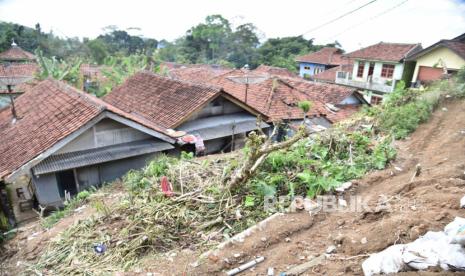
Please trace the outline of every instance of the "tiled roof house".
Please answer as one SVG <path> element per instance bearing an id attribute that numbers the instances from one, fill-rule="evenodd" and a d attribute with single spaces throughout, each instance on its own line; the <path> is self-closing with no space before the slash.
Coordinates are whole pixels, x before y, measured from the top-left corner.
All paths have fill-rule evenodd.
<path id="1" fill-rule="evenodd" d="M 0 136 L 2 140 L 0 147 L 2 154 L 0 161 L 0 182 L 12 183 L 14 189 L 21 189 L 25 198 L 13 198 L 14 202 L 31 199 L 32 195 L 28 193 L 29 178 L 31 179 L 37 199 L 42 206 L 58 206 L 62 204 L 66 193 L 74 195 L 81 190 L 93 186 L 97 186 L 121 176 L 130 169 L 140 167 L 157 153 L 172 149 L 175 139 L 165 132 L 164 128 L 149 121 L 121 110 L 97 98 L 58 81 L 47 79 L 33 87 L 15 100 L 16 117 L 8 106 L 0 110 Z"/>
<path id="2" fill-rule="evenodd" d="M 256 118 L 259 114 L 266 120 L 266 116 L 252 106 L 244 104 L 231 93 L 227 93 L 220 87 L 164 77 L 143 70 L 129 78 L 120 86 L 114 89 L 111 93 L 104 97 L 104 101 L 140 118 L 156 123 L 163 127 L 172 131 L 185 132 L 197 135 L 205 142 L 206 154 L 237 146 L 231 144 L 231 138 L 237 136 L 234 142 L 239 142 L 247 132 L 257 129 Z M 263 128 L 268 127 L 267 123 L 262 123 Z"/>
<path id="3" fill-rule="evenodd" d="M 414 63 L 405 61 L 407 57 L 423 49 L 420 44 L 389 43 L 381 42 L 380 43 L 366 47 L 344 55 L 344 57 L 349 58 L 353 67 L 352 72 L 340 71 L 337 72 L 335 82 L 338 84 L 345 85 L 357 88 L 365 92 L 367 99 L 373 103 L 379 102 L 382 98 L 384 94 L 392 92 L 399 81 L 403 80 L 408 85 L 411 79 L 413 72 Z"/>
<path id="4" fill-rule="evenodd" d="M 415 69 L 412 80 L 416 85 L 425 84 L 438 80 L 451 74 L 455 74 L 459 70 L 465 66 L 465 33 L 455 38 L 447 40 L 441 40 L 426 48 L 408 57 L 410 58 L 407 59 L 416 63 Z"/>
<path id="5" fill-rule="evenodd" d="M 296 57 L 296 61 L 299 65 L 299 75 L 304 78 L 311 78 L 315 75 L 329 69 L 342 64 L 343 62 L 342 54 L 343 54 L 342 50 L 337 48 L 331 47 L 325 47 L 320 50 L 301 56 Z"/>
<path id="6" fill-rule="evenodd" d="M 0 53 L 0 108 L 9 104 L 10 104 L 10 96 L 15 97 L 23 93 L 24 88 L 31 85 L 20 85 L 27 83 L 32 84 L 36 73 L 39 71 L 39 66 L 35 63 L 36 57 L 32 54 L 22 49 L 14 43 L 13 43 L 10 49 Z"/>

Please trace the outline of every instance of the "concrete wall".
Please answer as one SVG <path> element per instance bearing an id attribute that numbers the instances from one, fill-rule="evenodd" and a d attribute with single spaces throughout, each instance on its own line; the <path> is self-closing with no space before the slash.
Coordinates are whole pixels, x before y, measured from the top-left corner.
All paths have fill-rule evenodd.
<path id="1" fill-rule="evenodd" d="M 76 177 L 78 181 L 79 191 L 85 190 L 93 186 L 98 187 L 105 183 L 111 182 L 125 175 L 129 170 L 142 168 L 151 160 L 156 157 L 157 154 L 148 154 L 140 156 L 118 160 L 97 165 L 75 169 Z M 62 198 L 60 197 L 58 185 L 55 173 L 50 173 L 37 176 L 33 176 L 33 182 L 36 188 L 36 195 L 39 202 L 42 206 L 51 206 L 58 207 L 62 206 Z"/>
<path id="2" fill-rule="evenodd" d="M 130 142 L 143 140 L 152 138 L 151 136 L 122 124 L 119 123 L 110 119 L 104 119 L 89 129 L 55 153 L 57 154 L 78 151 L 95 148 Z"/>
<path id="3" fill-rule="evenodd" d="M 416 64 L 414 72 L 412 79 L 412 82 L 416 82 L 418 77 L 419 67 L 422 66 L 434 67 L 436 64 L 439 68 L 443 68 L 442 67 L 438 60 L 442 59 L 445 63 L 448 69 L 458 70 L 464 66 L 465 66 L 465 60 L 459 56 L 449 49 L 444 47 L 439 48 L 435 49 L 428 53 L 420 57 L 416 60 Z"/>
<path id="4" fill-rule="evenodd" d="M 392 79 L 398 80 L 402 79 L 404 64 L 402 63 L 385 62 L 377 61 L 371 61 L 375 63 L 373 74 L 372 78 L 373 82 L 383 84 L 387 81 Z M 357 73 L 359 65 L 360 60 L 355 60 L 352 74 L 352 78 L 357 81 L 366 82 L 368 78 L 368 74 L 370 65 L 370 61 L 366 61 L 364 61 L 365 65 L 362 77 L 357 77 Z M 394 64 L 395 66 L 393 75 L 393 79 L 386 78 L 381 77 L 382 68 L 383 64 Z"/>
<path id="5" fill-rule="evenodd" d="M 111 182 L 123 176 L 131 169 L 139 169 L 144 167 L 148 162 L 156 157 L 159 153 L 152 153 L 154 154 L 149 154 L 118 160 L 112 162 L 104 163 L 99 165 L 99 170 L 101 183 Z"/>
<path id="6" fill-rule="evenodd" d="M 299 63 L 299 74 L 302 78 L 303 77 L 306 75 L 311 76 L 315 75 L 315 69 L 317 69 L 317 68 L 322 71 L 319 72 L 326 70 L 326 66 L 321 64 L 309 63 L 308 63 L 303 62 Z M 308 67 L 307 69 L 305 68 Z"/>

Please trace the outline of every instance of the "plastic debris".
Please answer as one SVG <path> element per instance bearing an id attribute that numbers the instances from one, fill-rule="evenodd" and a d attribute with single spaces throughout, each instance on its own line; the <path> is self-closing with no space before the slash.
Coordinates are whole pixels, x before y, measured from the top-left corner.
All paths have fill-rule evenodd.
<path id="1" fill-rule="evenodd" d="M 332 245 L 328 247 L 325 252 L 328 254 L 334 253 L 336 250 L 336 246 Z"/>
<path id="2" fill-rule="evenodd" d="M 431 231 L 427 233 L 413 242 L 405 244 L 394 245 L 378 253 L 372 255 L 362 263 L 363 272 L 367 276 L 383 273 L 385 274 L 413 270 L 423 270 L 432 267 L 439 267 L 445 270 L 465 271 L 465 250 L 462 246 L 465 241 L 465 219 L 457 217 L 440 232 L 435 232 Z"/>
<path id="3" fill-rule="evenodd" d="M 263 257 L 259 257 L 255 259 L 238 267 L 227 272 L 227 275 L 230 276 L 235 275 L 258 264 L 259 263 L 263 262 L 265 258 Z"/>
<path id="4" fill-rule="evenodd" d="M 95 254 L 96 252 L 99 256 L 100 255 L 104 254 L 107 248 L 106 247 L 104 244 L 96 244 L 95 246 L 94 244 L 94 248 Z"/>
<path id="5" fill-rule="evenodd" d="M 345 199 L 341 198 L 339 198 L 338 201 L 339 206 L 345 208 L 348 206 L 347 201 Z"/>
<path id="6" fill-rule="evenodd" d="M 346 182 L 342 184 L 340 184 L 342 185 L 336 188 L 335 187 L 335 191 L 339 192 L 343 192 L 348 189 L 352 186 L 352 182 Z"/>
<path id="7" fill-rule="evenodd" d="M 274 268 L 273 267 L 269 267 L 267 270 L 267 276 L 273 276 L 274 274 Z"/>
<path id="8" fill-rule="evenodd" d="M 405 245 L 400 244 L 398 245 L 394 245 L 389 247 L 383 251 L 376 253 L 372 255 L 366 260 L 362 264 L 362 268 L 365 276 L 370 276 L 383 273 L 385 274 L 394 273 L 404 270 L 407 266 L 403 263 L 402 258 L 402 253 L 404 249 Z"/>
<path id="9" fill-rule="evenodd" d="M 464 245 L 465 247 L 465 220 L 464 218 L 456 217 L 453 222 L 449 223 L 444 229 L 444 232 L 450 237 L 450 243 L 453 244 L 457 244 Z"/>
<path id="10" fill-rule="evenodd" d="M 281 273 L 280 276 L 283 275 L 289 276 L 296 275 L 300 275 L 304 273 L 310 269 L 311 268 L 320 264 L 321 264 L 325 257 L 324 254 L 321 255 L 309 261 L 299 265 L 293 267 L 286 272 L 285 273 Z"/>
<path id="11" fill-rule="evenodd" d="M 460 208 L 465 208 L 465 196 L 463 196 L 460 201 Z"/>
<path id="12" fill-rule="evenodd" d="M 165 195 L 165 196 L 169 197 L 173 196 L 173 193 L 171 184 L 166 176 L 162 176 L 161 181 L 161 187 L 162 191 Z"/>
<path id="13" fill-rule="evenodd" d="M 75 209 L 74 212 L 76 213 L 80 213 L 85 209 L 87 208 L 87 205 L 82 205 L 84 206 L 81 206 Z"/>

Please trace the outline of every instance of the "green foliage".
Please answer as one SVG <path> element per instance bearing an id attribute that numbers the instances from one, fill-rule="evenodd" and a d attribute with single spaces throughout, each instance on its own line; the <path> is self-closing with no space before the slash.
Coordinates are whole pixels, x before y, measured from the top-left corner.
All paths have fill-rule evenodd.
<path id="1" fill-rule="evenodd" d="M 255 197 L 251 196 L 247 196 L 245 197 L 244 206 L 247 207 L 254 207 L 255 205 Z"/>
<path id="2" fill-rule="evenodd" d="M 194 153 L 192 152 L 188 152 L 182 151 L 181 154 L 181 160 L 190 160 L 194 158 Z"/>
<path id="3" fill-rule="evenodd" d="M 409 134 L 417 128 L 419 124 L 425 122 L 429 118 L 432 111 L 437 102 L 437 98 L 431 98 L 434 100 L 429 100 L 419 97 L 419 92 L 405 89 L 402 87 L 398 87 L 387 99 L 384 103 L 381 111 L 377 114 L 380 126 L 383 131 L 387 133 L 392 133 L 395 139 L 403 139 Z"/>
<path id="4" fill-rule="evenodd" d="M 81 60 L 79 59 L 69 62 L 62 60 L 58 60 L 56 57 L 48 58 L 43 55 L 41 51 L 37 51 L 36 54 L 40 69 L 38 76 L 38 78 L 42 80 L 47 78 L 51 78 L 62 81 L 63 80 L 76 87 L 79 87 L 82 80 L 81 79 L 80 70 Z"/>
<path id="5" fill-rule="evenodd" d="M 264 163 L 261 170 L 256 177 L 250 180 L 248 187 L 256 198 L 255 203 L 266 196 L 279 195 L 305 195 L 312 197 L 332 190 L 342 183 L 354 179 L 362 177 L 366 172 L 375 169 L 382 169 L 395 157 L 396 151 L 392 146 L 390 137 L 382 138 L 376 136 L 369 130 L 350 131 L 342 127 L 337 127 L 327 134 L 318 136 L 298 142 L 289 150 L 276 151 L 269 154 Z"/>
<path id="6" fill-rule="evenodd" d="M 79 192 L 76 197 L 78 201 L 83 201 L 88 199 L 91 194 L 89 191 L 85 190 L 80 192 Z"/>
<path id="7" fill-rule="evenodd" d="M 98 64 L 103 64 L 105 60 L 109 54 L 106 47 L 105 43 L 101 40 L 97 39 L 89 41 L 86 44 L 89 49 L 90 53 L 90 54 L 94 61 Z"/>
<path id="8" fill-rule="evenodd" d="M 108 32 L 104 34 L 97 37 L 94 41 L 98 41 L 99 44 L 104 45 L 105 50 L 111 55 L 126 55 L 141 54 L 149 56 L 156 50 L 158 45 L 158 41 L 154 39 L 147 38 L 143 38 L 139 36 L 135 36 L 131 35 L 125 30 L 120 30 L 115 26 L 108 26 L 104 29 Z"/>
<path id="9" fill-rule="evenodd" d="M 0 52 L 9 49 L 13 39 L 20 47 L 30 52 L 35 52 L 37 49 L 41 51 L 48 57 L 54 56 L 58 59 L 65 59 L 79 57 L 87 57 L 88 50 L 78 38 L 66 38 L 66 39 L 55 36 L 52 32 L 48 33 L 43 33 L 39 23 L 36 24 L 34 29 L 18 24 L 4 22 L 0 22 Z"/>
<path id="10" fill-rule="evenodd" d="M 158 183 L 159 177 L 166 175 L 167 172 L 170 166 L 177 163 L 177 159 L 164 155 L 160 155 L 149 163 L 143 170 L 132 170 L 127 173 L 123 178 L 123 182 L 126 189 L 135 194 L 142 192 L 152 187 L 153 183 Z"/>
<path id="11" fill-rule="evenodd" d="M 311 108 L 312 107 L 312 103 L 309 101 L 302 101 L 298 103 L 298 107 L 305 113 L 309 112 L 309 111 Z"/>
<path id="12" fill-rule="evenodd" d="M 150 69 L 152 60 L 148 57 L 144 55 L 135 54 L 128 56 L 110 56 L 106 58 L 104 62 L 105 66 L 102 70 L 103 75 L 107 78 L 107 81 L 100 86 L 96 94 L 99 97 L 103 96 L 110 92 L 113 88 L 121 84 L 130 76 L 134 74 L 139 71 L 143 70 Z"/>
<path id="13" fill-rule="evenodd" d="M 91 191 L 81 191 L 80 193 L 69 201 L 65 202 L 65 206 L 62 209 L 55 211 L 43 219 L 42 218 L 41 224 L 43 227 L 48 229 L 55 225 L 55 224 L 63 218 L 72 214 L 74 210 L 80 206 L 81 206 L 89 201 L 89 198 L 91 194 Z"/>

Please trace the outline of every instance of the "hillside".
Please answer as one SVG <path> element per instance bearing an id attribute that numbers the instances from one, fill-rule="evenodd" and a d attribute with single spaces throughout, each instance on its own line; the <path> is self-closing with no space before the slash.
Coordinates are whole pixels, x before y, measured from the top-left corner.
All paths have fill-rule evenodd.
<path id="1" fill-rule="evenodd" d="M 460 216 L 459 200 L 465 194 L 464 157 L 461 151 L 465 143 L 465 136 L 462 122 L 465 118 L 465 101 L 446 97 L 428 122 L 422 125 L 404 141 L 396 141 L 393 145 L 375 129 L 367 128 L 366 123 L 373 123 L 372 119 L 353 122 L 346 127 L 354 130 L 349 136 L 336 129 L 327 137 L 304 143 L 299 143 L 289 151 L 283 151 L 271 156 L 263 166 L 262 172 L 252 179 L 261 189 L 248 185 L 232 192 L 220 189 L 224 177 L 239 166 L 242 154 L 238 152 L 195 159 L 185 155 L 181 161 L 167 158 L 151 163 L 145 170 L 128 174 L 123 183 L 115 183 L 70 206 L 65 217 L 55 224 L 48 218 L 41 223 L 29 224 L 19 229 L 17 235 L 5 245 L 6 253 L 1 256 L 1 268 L 11 276 L 21 272 L 53 274 L 80 273 L 97 274 L 120 271 L 143 272 L 156 272 L 165 275 L 219 275 L 259 256 L 264 256 L 266 261 L 240 275 L 263 275 L 269 267 L 273 267 L 276 274 L 323 254 L 331 246 L 336 246 L 330 257 L 321 260 L 307 275 L 361 275 L 361 263 L 372 253 L 378 252 L 390 245 L 412 241 L 427 231 L 441 229 L 456 216 Z M 262 229 L 243 241 L 213 252 L 206 258 L 199 257 L 218 244 L 227 236 L 232 236 L 270 215 L 258 202 L 258 194 L 271 187 L 261 184 L 264 180 L 269 184 L 284 175 L 296 183 L 284 188 L 278 185 L 280 193 L 311 194 L 320 193 L 341 194 L 333 191 L 335 180 L 346 181 L 368 171 L 372 172 L 352 182 L 352 187 L 343 194 L 349 209 L 356 206 L 350 197 L 362 199 L 372 211 L 364 209 L 356 212 L 321 212 L 310 216 L 308 212 L 300 211 L 277 216 Z M 174 198 L 165 196 L 158 187 L 161 175 L 167 175 L 178 193 Z M 312 179 L 323 186 L 297 186 L 297 179 L 310 174 L 308 167 L 324 177 Z M 422 104 L 404 110 L 402 105 L 393 109 L 421 113 Z M 94 252 L 94 245 L 106 244 L 104 255 Z M 397 147 L 397 158 L 389 163 L 393 157 L 391 145 Z M 379 210 L 373 209 L 380 200 L 386 208 Z M 326 157 L 325 147 L 329 147 L 332 157 Z M 420 163 L 421 172 L 417 177 L 412 177 L 418 169 Z M 405 114 L 395 113 L 400 121 Z M 402 97 L 393 102 L 404 102 Z M 389 118 L 385 112 L 380 118 Z M 408 132 L 396 130 L 403 135 Z"/>
<path id="2" fill-rule="evenodd" d="M 354 182 L 353 188 L 345 196 L 350 208 L 353 203 L 349 200 L 349 196 L 356 196 L 367 200 L 370 207 L 374 207 L 380 198 L 387 201 L 393 211 L 334 213 L 323 213 L 312 216 L 305 212 L 289 214 L 267 225 L 265 229 L 247 238 L 243 244 L 238 244 L 219 251 L 217 255 L 199 268 L 199 274 L 208 273 L 219 274 L 221 270 L 238 266 L 240 260 L 251 260 L 257 255 L 265 257 L 265 261 L 257 266 L 255 270 L 240 275 L 265 275 L 267 267 L 274 267 L 276 272 L 286 271 L 289 267 L 308 261 L 309 257 L 323 254 L 330 245 L 337 245 L 336 252 L 305 275 L 363 275 L 361 264 L 368 255 L 382 250 L 392 244 L 411 242 L 429 230 L 437 231 L 442 229 L 457 216 L 464 216 L 465 211 L 459 208 L 460 199 L 465 193 L 465 156 L 462 151 L 465 147 L 465 101 L 445 102 L 434 114 L 429 122 L 420 126 L 406 141 L 398 142 L 398 156 L 394 163 L 385 170 L 372 173 Z M 421 174 L 411 181 L 417 164 L 421 164 Z M 241 253 L 241 258 L 233 258 L 235 253 Z M 226 258 L 232 262 L 228 265 L 222 260 Z M 430 274 L 444 275 L 444 271 Z M 417 273 L 404 273 L 404 275 L 412 275 Z"/>

